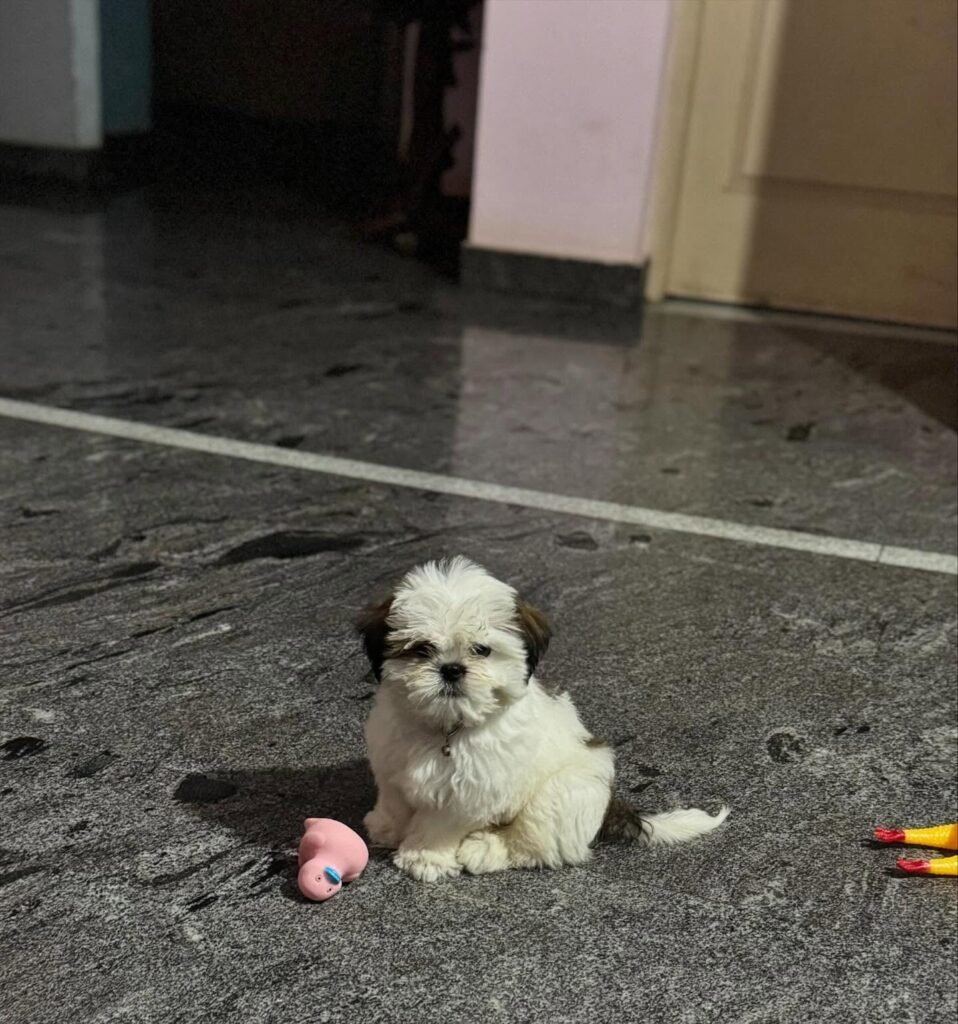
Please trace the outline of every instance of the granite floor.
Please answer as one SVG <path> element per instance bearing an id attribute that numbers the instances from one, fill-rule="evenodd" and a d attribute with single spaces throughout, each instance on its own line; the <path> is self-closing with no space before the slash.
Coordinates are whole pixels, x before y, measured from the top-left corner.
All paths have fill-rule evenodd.
<path id="1" fill-rule="evenodd" d="M 727 1022 L 737 1024 L 951 1020 L 958 1002 L 955 880 L 898 876 L 894 851 L 867 845 L 873 824 L 937 824 L 958 812 L 955 577 L 395 487 L 0 417 L 0 1018 L 13 1024 L 217 1022 Z M 418 264 L 364 245 L 294 197 L 261 189 L 218 195 L 157 190 L 120 197 L 98 213 L 0 207 L 0 397 L 499 484 L 949 554 L 956 553 L 956 347 L 944 340 L 647 311 L 642 337 L 629 315 L 466 294 Z M 734 808 L 727 827 L 706 840 L 668 851 L 601 845 L 589 867 L 417 885 L 377 852 L 362 879 L 326 905 L 306 904 L 295 892 L 295 844 L 304 815 L 333 815 L 357 826 L 373 797 L 360 734 L 372 691 L 350 623 L 356 608 L 414 562 L 460 551 L 486 564 L 550 613 L 557 634 L 541 674 L 572 691 L 588 724 L 617 746 L 620 792 L 650 811 L 681 803 Z"/>

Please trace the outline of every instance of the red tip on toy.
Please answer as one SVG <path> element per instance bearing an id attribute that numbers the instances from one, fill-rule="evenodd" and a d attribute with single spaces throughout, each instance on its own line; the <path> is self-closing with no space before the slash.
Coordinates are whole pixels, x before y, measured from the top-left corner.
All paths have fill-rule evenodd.
<path id="1" fill-rule="evenodd" d="M 930 868 L 930 862 L 926 860 L 902 859 L 898 859 L 897 863 L 897 867 L 904 872 L 912 874 L 923 874 L 928 872 Z"/>
<path id="2" fill-rule="evenodd" d="M 903 843 L 905 840 L 905 834 L 904 830 L 879 827 L 874 828 L 874 836 L 875 840 L 885 843 Z"/>

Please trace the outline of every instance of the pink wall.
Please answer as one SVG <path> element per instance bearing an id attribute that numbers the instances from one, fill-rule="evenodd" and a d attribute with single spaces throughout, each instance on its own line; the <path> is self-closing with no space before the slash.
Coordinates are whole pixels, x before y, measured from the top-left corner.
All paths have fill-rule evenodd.
<path id="1" fill-rule="evenodd" d="M 670 0 L 485 0 L 476 155 L 469 243 L 476 246 L 546 255 L 633 264 L 644 261 L 656 124 L 667 50 Z"/>

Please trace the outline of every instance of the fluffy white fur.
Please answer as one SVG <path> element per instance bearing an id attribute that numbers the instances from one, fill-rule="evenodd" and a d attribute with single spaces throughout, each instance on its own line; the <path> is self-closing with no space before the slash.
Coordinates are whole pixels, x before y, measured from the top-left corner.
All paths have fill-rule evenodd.
<path id="1" fill-rule="evenodd" d="M 569 696 L 548 694 L 529 672 L 549 638 L 542 616 L 520 604 L 514 589 L 462 557 L 447 562 L 427 564 L 407 574 L 390 601 L 361 626 L 370 658 L 381 682 L 366 728 L 369 757 L 379 797 L 364 821 L 372 843 L 396 848 L 395 863 L 415 878 L 429 882 L 467 870 L 475 875 L 515 867 L 554 867 L 585 862 L 610 804 L 614 771 L 612 749 L 592 741 Z M 711 830 L 724 820 L 726 810 L 714 818 L 699 810 L 679 810 L 643 819 L 637 838 L 654 843 L 678 842 Z M 441 666 L 462 666 L 462 679 L 444 683 Z"/>

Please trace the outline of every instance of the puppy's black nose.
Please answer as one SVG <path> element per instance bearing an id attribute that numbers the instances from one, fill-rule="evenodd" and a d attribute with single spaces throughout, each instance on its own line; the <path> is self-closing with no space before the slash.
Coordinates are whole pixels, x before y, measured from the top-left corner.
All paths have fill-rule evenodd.
<path id="1" fill-rule="evenodd" d="M 441 677 L 444 682 L 451 684 L 459 682 L 465 673 L 465 669 L 463 665 L 459 663 L 448 663 L 442 665 L 439 670 Z"/>

